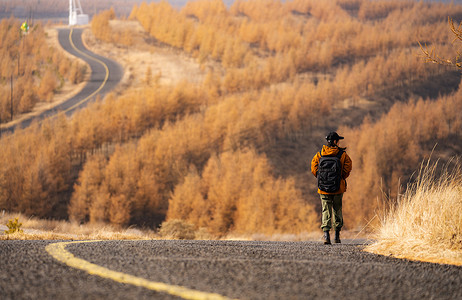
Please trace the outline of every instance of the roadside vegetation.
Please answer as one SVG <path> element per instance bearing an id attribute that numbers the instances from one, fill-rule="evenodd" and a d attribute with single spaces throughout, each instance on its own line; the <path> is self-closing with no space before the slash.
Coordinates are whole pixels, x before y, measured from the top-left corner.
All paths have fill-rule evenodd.
<path id="1" fill-rule="evenodd" d="M 164 2 L 134 6 L 129 17 L 130 22 L 139 22 L 144 29 L 143 46 L 153 52 L 163 50 L 194 58 L 205 74 L 200 84 L 193 80 L 170 84 L 160 84 L 161 80 L 149 79 L 159 71 L 146 68 L 144 84 L 128 88 L 119 94 L 110 94 L 104 100 L 77 113 L 69 120 L 63 117 L 2 137 L 0 143 L 0 209 L 39 217 L 68 220 L 75 225 L 105 224 L 123 229 L 132 226 L 155 229 L 165 222 L 180 220 L 178 228 L 193 228 L 203 236 L 218 238 L 234 235 L 262 234 L 268 236 L 288 234 L 300 235 L 319 230 L 319 201 L 314 177 L 309 174 L 309 163 L 324 141 L 325 133 L 333 129 L 341 132 L 354 165 L 344 202 L 344 213 L 347 230 L 365 232 L 380 225 L 377 214 L 400 200 L 400 186 L 409 181 L 422 160 L 428 158 L 437 142 L 433 155 L 440 157 L 443 163 L 462 150 L 462 92 L 459 88 L 461 74 L 447 66 L 425 64 L 418 41 L 430 43 L 445 57 L 452 56 L 454 47 L 446 19 L 462 20 L 461 5 L 404 1 L 333 0 L 329 1 L 294 0 L 289 2 L 267 1 L 237 1 L 228 8 L 219 0 L 192 1 L 179 10 Z M 110 48 L 136 47 L 128 26 L 121 30 L 112 26 L 117 18 L 113 10 L 107 10 L 94 17 L 91 28 L 92 34 Z"/>
<path id="2" fill-rule="evenodd" d="M 462 171 L 460 161 L 451 161 L 439 172 L 438 163 L 431 164 L 429 160 L 427 165 L 423 165 L 415 182 L 408 186 L 404 194 L 399 196 L 398 201 L 393 203 L 383 219 L 377 235 L 378 242 L 367 247 L 367 251 L 384 255 L 432 262 L 462 265 Z"/>
<path id="3" fill-rule="evenodd" d="M 48 220 L 29 216 L 19 213 L 10 213 L 0 212 L 0 240 L 100 240 L 123 239 L 125 240 L 161 238 L 155 231 L 147 229 L 127 228 L 116 228 L 108 224 L 84 224 L 86 225 L 73 224 L 64 220 Z M 164 238 L 170 238 L 166 234 Z"/>

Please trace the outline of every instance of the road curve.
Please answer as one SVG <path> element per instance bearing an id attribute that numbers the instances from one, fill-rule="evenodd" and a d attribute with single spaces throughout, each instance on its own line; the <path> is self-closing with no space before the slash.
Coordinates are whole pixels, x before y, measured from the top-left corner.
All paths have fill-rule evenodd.
<path id="1" fill-rule="evenodd" d="M 65 260 L 58 261 L 50 249 L 57 246 L 55 241 L 0 241 L 0 294 L 2 299 L 203 299 L 209 297 L 239 299 L 462 299 L 462 267 L 407 261 L 375 255 L 361 251 L 362 246 L 355 243 L 327 246 L 314 242 L 208 241 L 107 241 L 76 243 L 64 245 L 67 258 L 80 260 L 80 264 L 73 266 Z M 161 283 L 166 286 L 183 288 L 188 291 L 199 291 L 200 297 L 190 297 L 186 294 L 177 294 L 162 290 L 124 282 L 123 276 L 150 283 Z M 99 272 L 86 270 L 83 264 L 118 274 L 120 280 L 102 276 Z"/>
<path id="2" fill-rule="evenodd" d="M 79 93 L 60 104 L 35 116 L 31 117 L 11 126 L 3 128 L 1 132 L 12 132 L 17 128 L 23 128 L 27 127 L 34 121 L 39 121 L 56 115 L 59 113 L 65 113 L 69 116 L 77 110 L 84 107 L 89 103 L 95 100 L 98 94 L 102 97 L 119 83 L 123 76 L 123 68 L 116 62 L 107 58 L 98 55 L 88 50 L 85 46 L 82 40 L 83 28 L 64 28 L 58 30 L 58 40 L 64 50 L 75 56 L 84 60 L 90 67 L 91 71 L 91 75 L 90 79 L 84 87 Z"/>

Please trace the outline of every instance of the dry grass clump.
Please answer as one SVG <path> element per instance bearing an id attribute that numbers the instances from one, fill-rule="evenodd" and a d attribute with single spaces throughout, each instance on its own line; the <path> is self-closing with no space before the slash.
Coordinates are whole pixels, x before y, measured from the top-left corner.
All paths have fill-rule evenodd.
<path id="1" fill-rule="evenodd" d="M 429 164 L 422 168 L 416 181 L 408 187 L 405 193 L 400 197 L 398 202 L 385 217 L 382 224 L 377 237 L 378 242 L 367 247 L 366 251 L 384 255 L 440 263 L 462 265 L 462 170 L 460 161 L 451 161 L 440 172 L 437 168 L 437 163 Z"/>
<path id="2" fill-rule="evenodd" d="M 216 239 L 218 238 L 210 234 L 207 229 L 202 227 L 197 230 L 196 226 L 183 220 L 175 219 L 171 219 L 173 220 L 166 221 L 162 223 L 158 232 L 159 238 L 168 239 L 205 240 Z"/>
<path id="3" fill-rule="evenodd" d="M 194 225 L 181 220 L 175 219 L 174 220 L 163 222 L 159 231 L 160 236 L 165 238 L 172 239 L 184 239 L 191 240 L 195 238 L 195 229 Z"/>

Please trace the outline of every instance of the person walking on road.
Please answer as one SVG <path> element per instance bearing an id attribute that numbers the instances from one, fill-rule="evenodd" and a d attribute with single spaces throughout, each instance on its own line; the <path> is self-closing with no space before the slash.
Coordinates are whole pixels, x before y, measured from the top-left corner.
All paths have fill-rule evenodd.
<path id="1" fill-rule="evenodd" d="M 345 138 L 334 132 L 330 132 L 326 137 L 327 145 L 323 145 L 322 150 L 316 153 L 311 162 L 311 172 L 317 178 L 318 184 L 318 194 L 320 195 L 322 206 L 322 223 L 321 227 L 324 233 L 324 244 L 331 244 L 330 235 L 330 231 L 332 227 L 332 222 L 335 232 L 335 243 L 341 243 L 340 236 L 340 231 L 343 226 L 342 203 L 343 194 L 347 189 L 346 178 L 349 176 L 352 169 L 352 162 L 345 150 L 347 149 L 339 147 L 339 141 Z"/>

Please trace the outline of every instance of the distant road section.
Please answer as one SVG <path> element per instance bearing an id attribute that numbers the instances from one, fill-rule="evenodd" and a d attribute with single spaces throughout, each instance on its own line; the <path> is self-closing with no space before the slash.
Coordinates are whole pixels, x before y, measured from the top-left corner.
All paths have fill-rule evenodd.
<path id="1" fill-rule="evenodd" d="M 24 128 L 29 126 L 35 120 L 39 121 L 56 115 L 59 113 L 64 113 L 70 117 L 75 111 L 84 107 L 89 103 L 94 101 L 97 95 L 103 96 L 111 90 L 116 87 L 122 78 L 123 74 L 123 68 L 116 62 L 107 58 L 97 55 L 86 48 L 83 43 L 82 38 L 83 28 L 67 28 L 58 30 L 58 38 L 61 45 L 66 51 L 75 56 L 82 59 L 89 64 L 91 71 L 91 75 L 90 79 L 85 86 L 79 93 L 62 103 L 35 116 L 33 116 L 9 127 L 2 129 L 2 132 L 12 132 L 17 128 Z"/>

